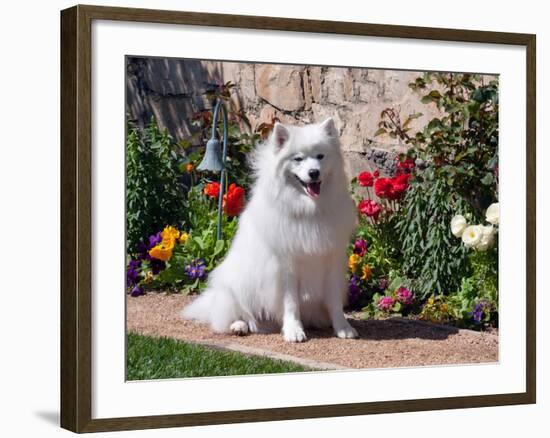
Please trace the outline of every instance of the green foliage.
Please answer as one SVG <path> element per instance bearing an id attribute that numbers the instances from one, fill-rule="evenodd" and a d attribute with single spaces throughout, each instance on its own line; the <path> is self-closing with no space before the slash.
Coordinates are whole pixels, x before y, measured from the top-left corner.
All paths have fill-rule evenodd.
<path id="1" fill-rule="evenodd" d="M 139 243 L 168 224 L 179 226 L 185 219 L 185 194 L 180 179 L 178 150 L 167 133 L 160 131 L 156 122 L 153 118 L 149 124 L 143 131 L 129 122 L 128 126 L 126 148 L 126 196 L 127 252 L 132 253 L 137 251 Z"/>
<path id="2" fill-rule="evenodd" d="M 197 130 L 192 137 L 182 140 L 176 146 L 165 132 L 160 132 L 154 119 L 146 129 L 141 130 L 130 124 L 128 128 L 127 155 L 127 228 L 128 254 L 133 258 L 140 261 L 138 287 L 142 290 L 164 289 L 186 293 L 198 292 L 206 286 L 206 275 L 199 278 L 190 278 L 186 270 L 194 261 L 204 260 L 207 275 L 223 258 L 237 229 L 237 218 L 222 214 L 222 240 L 216 240 L 218 200 L 205 195 L 203 191 L 207 183 L 219 181 L 220 174 L 199 173 L 194 169 L 202 160 L 205 148 L 192 145 L 205 144 L 212 134 L 212 111 L 203 111 L 193 115 L 191 123 Z M 223 85 L 213 84 L 206 90 L 205 95 L 214 104 L 216 98 L 222 99 L 229 111 L 228 147 L 226 163 L 227 176 L 230 182 L 247 189 L 250 178 L 246 157 L 261 135 L 241 132 L 239 123 L 246 119 L 243 115 L 231 110 L 229 94 L 234 85 L 229 82 Z M 160 267 L 146 259 L 142 253 L 138 254 L 139 244 L 148 240 L 148 236 L 160 231 L 167 225 L 171 225 L 190 235 L 185 245 L 177 242 L 165 263 Z M 217 129 L 220 139 L 223 131 L 222 116 Z M 153 266 L 162 272 L 153 273 Z"/>
<path id="3" fill-rule="evenodd" d="M 396 234 L 394 230 L 395 224 L 395 218 L 390 218 L 386 221 L 381 221 L 374 226 L 365 216 L 361 215 L 359 219 L 359 226 L 356 231 L 355 238 L 361 238 L 368 242 L 369 248 L 365 255 L 362 258 L 362 264 L 366 264 L 372 267 L 372 279 L 378 279 L 387 276 L 389 272 L 399 269 L 400 263 L 400 255 L 396 248 Z M 353 244 L 349 250 L 350 255 L 353 250 Z"/>
<path id="4" fill-rule="evenodd" d="M 231 81 L 221 85 L 213 84 L 204 93 L 213 106 L 216 99 L 222 99 L 228 111 L 228 143 L 226 168 L 232 182 L 246 189 L 249 187 L 251 173 L 248 166 L 247 157 L 261 138 L 260 134 L 256 133 L 250 134 L 241 130 L 241 125 L 251 126 L 245 114 L 234 109 L 229 96 L 235 85 Z M 194 115 L 191 125 L 197 129 L 189 141 L 181 142 L 181 146 L 187 151 L 187 162 L 199 164 L 204 154 L 204 147 L 194 148 L 188 146 L 192 143 L 206 144 L 211 137 L 213 120 L 211 111 L 207 110 Z M 218 138 L 222 138 L 223 132 L 223 119 L 220 113 L 217 129 Z"/>
<path id="5" fill-rule="evenodd" d="M 453 312 L 449 304 L 450 298 L 447 296 L 440 295 L 438 296 L 433 296 L 427 299 L 419 315 L 419 319 L 436 323 L 447 323 L 452 321 L 457 316 Z"/>
<path id="6" fill-rule="evenodd" d="M 449 297 L 448 302 L 452 315 L 459 325 L 467 327 L 478 327 L 480 324 L 485 325 L 498 325 L 498 250 L 496 246 L 486 251 L 470 251 L 469 258 L 472 269 L 472 274 L 470 277 L 462 278 L 460 286 L 457 291 Z M 486 308 L 482 315 L 481 321 L 477 322 L 473 319 L 473 314 L 476 308 L 480 303 L 484 303 Z"/>
<path id="7" fill-rule="evenodd" d="M 424 163 L 425 171 L 417 170 L 401 209 L 397 230 L 400 238 L 404 272 L 415 278 L 415 290 L 425 297 L 435 294 L 451 293 L 459 287 L 462 277 L 468 274 L 469 268 L 466 249 L 456 242 L 450 231 L 449 225 L 452 217 L 457 214 L 479 217 L 487 206 L 498 199 L 498 81 L 491 81 L 486 84 L 480 75 L 444 73 L 426 73 L 409 85 L 421 94 L 421 103 L 437 106 L 443 116 L 433 118 L 416 135 L 411 134 L 411 123 L 422 115 L 418 113 L 410 114 L 403 124 L 398 112 L 390 108 L 383 111 L 377 135 L 387 134 L 394 138 L 398 138 L 413 149 L 409 153 Z"/>
<path id="8" fill-rule="evenodd" d="M 403 272 L 415 279 L 414 290 L 424 298 L 433 294 L 442 294 L 449 293 L 457 289 L 461 279 L 468 271 L 467 249 L 452 235 L 450 228 L 450 222 L 453 216 L 457 214 L 468 215 L 470 209 L 467 203 L 453 191 L 446 179 L 432 169 L 417 173 L 406 195 L 396 228 L 401 242 L 401 251 L 403 258 Z"/>
<path id="9" fill-rule="evenodd" d="M 250 356 L 235 352 L 224 352 L 198 345 L 190 344 L 168 338 L 154 338 L 133 333 L 129 333 L 127 337 L 127 380 L 145 380 L 175 378 L 262 374 L 312 371 L 302 366 L 289 362 L 256 356 Z"/>
<path id="10" fill-rule="evenodd" d="M 480 75 L 448 73 L 426 73 L 410 84 L 411 88 L 420 93 L 422 103 L 436 106 L 444 115 L 432 119 L 423 129 L 414 135 L 410 134 L 409 123 L 417 117 L 419 113 L 411 114 L 403 124 L 395 110 L 390 109 L 383 111 L 379 131 L 380 135 L 386 133 L 412 147 L 416 156 L 422 159 L 430 166 L 438 168 L 439 174 L 446 179 L 450 190 L 460 195 L 472 205 L 478 215 L 498 198 L 498 153 L 499 135 L 498 112 L 499 108 L 498 81 L 493 80 L 486 84 Z"/>
<path id="11" fill-rule="evenodd" d="M 190 232 L 187 243 L 174 246 L 171 258 L 166 262 L 166 268 L 161 272 L 150 282 L 141 284 L 147 289 L 161 289 L 176 290 L 185 294 L 200 292 L 206 285 L 206 277 L 201 279 L 194 279 L 189 277 L 186 272 L 186 267 L 197 259 L 203 259 L 206 265 L 206 273 L 210 272 L 223 258 L 229 248 L 237 228 L 237 219 L 222 215 L 222 240 L 216 240 L 217 222 L 217 216 L 216 201 L 202 194 L 202 184 L 193 187 L 188 193 L 189 217 Z"/>
<path id="12" fill-rule="evenodd" d="M 493 301 L 498 301 L 498 245 L 495 245 L 486 251 L 470 251 L 469 259 L 472 270 L 472 278 L 479 290 L 485 291 L 483 297 Z"/>

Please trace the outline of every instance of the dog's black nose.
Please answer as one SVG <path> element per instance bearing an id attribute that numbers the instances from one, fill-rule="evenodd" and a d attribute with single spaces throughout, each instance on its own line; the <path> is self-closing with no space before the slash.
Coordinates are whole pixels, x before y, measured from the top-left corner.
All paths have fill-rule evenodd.
<path id="1" fill-rule="evenodd" d="M 313 180 L 317 180 L 318 179 L 320 175 L 320 171 L 316 169 L 310 169 L 308 172 L 309 177 Z"/>

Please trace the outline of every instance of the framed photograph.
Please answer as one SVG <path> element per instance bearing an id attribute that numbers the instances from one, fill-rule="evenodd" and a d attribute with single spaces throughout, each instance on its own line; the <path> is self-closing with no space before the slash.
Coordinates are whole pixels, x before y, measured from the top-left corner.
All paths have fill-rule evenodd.
<path id="1" fill-rule="evenodd" d="M 536 403 L 536 365 L 535 35 L 404 26 L 88 6 L 77 6 L 61 11 L 61 426 L 77 433 Z"/>

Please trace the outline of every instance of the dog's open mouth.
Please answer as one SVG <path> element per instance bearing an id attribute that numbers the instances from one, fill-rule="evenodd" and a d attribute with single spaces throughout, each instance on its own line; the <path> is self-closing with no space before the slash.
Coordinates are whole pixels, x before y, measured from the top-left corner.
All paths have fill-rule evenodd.
<path id="1" fill-rule="evenodd" d="M 306 183 L 299 178 L 299 177 L 295 175 L 297 179 L 305 190 L 308 195 L 312 198 L 315 198 L 320 195 L 321 189 L 321 181 L 318 181 Z"/>

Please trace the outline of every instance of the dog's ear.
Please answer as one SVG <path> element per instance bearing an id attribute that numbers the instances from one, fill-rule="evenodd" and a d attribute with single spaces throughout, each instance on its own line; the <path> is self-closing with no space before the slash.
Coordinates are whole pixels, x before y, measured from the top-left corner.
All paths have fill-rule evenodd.
<path id="1" fill-rule="evenodd" d="M 280 123 L 276 122 L 273 129 L 272 136 L 273 142 L 277 150 L 281 149 L 289 139 L 290 135 L 289 130 L 285 126 Z"/>
<path id="2" fill-rule="evenodd" d="M 334 121 L 331 117 L 329 117 L 319 125 L 325 135 L 331 138 L 337 138 L 338 134 L 335 126 Z"/>

